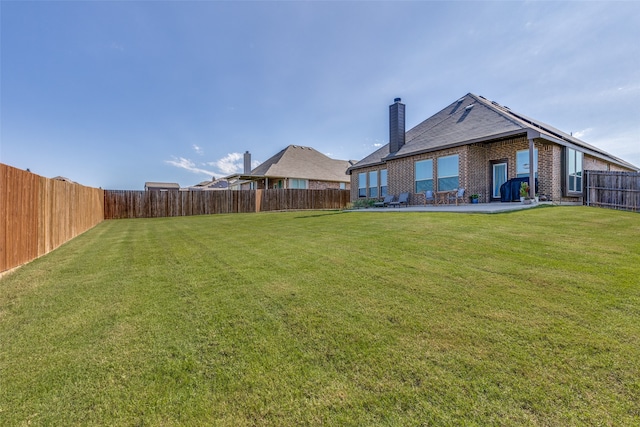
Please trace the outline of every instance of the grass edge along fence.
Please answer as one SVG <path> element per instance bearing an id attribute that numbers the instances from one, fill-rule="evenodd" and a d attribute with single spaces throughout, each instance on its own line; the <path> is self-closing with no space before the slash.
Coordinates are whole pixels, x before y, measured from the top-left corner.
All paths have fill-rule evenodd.
<path id="1" fill-rule="evenodd" d="M 640 209 L 640 173 L 628 172 L 598 171 L 587 170 L 585 173 L 585 205 L 638 212 Z"/>
<path id="2" fill-rule="evenodd" d="M 100 223 L 104 220 L 104 190 L 54 179 L 50 179 L 0 163 L 0 274 L 22 265 L 50 252 L 71 239 Z"/>
<path id="3" fill-rule="evenodd" d="M 350 202 L 350 191 L 333 189 L 317 190 L 287 189 L 268 189 L 262 190 L 187 191 L 146 191 L 124 190 L 105 190 L 105 219 L 142 218 L 151 218 L 231 213 L 245 213 L 290 210 L 307 210 L 340 209 L 347 207 Z"/>

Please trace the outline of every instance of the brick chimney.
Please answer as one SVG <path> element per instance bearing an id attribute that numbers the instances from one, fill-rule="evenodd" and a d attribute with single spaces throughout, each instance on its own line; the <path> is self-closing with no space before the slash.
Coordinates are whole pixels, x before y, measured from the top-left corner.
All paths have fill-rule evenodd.
<path id="1" fill-rule="evenodd" d="M 251 155 L 249 151 L 247 150 L 244 154 L 244 172 L 243 170 L 244 175 L 250 175 L 251 173 Z"/>
<path id="2" fill-rule="evenodd" d="M 394 104 L 389 106 L 389 130 L 390 134 L 389 143 L 389 148 L 390 154 L 395 153 L 401 149 L 405 143 L 405 104 L 401 103 L 401 98 L 394 98 Z"/>

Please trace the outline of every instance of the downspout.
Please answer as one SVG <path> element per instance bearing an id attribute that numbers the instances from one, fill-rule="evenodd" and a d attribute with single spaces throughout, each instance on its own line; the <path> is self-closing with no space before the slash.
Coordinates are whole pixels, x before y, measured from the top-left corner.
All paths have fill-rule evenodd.
<path id="1" fill-rule="evenodd" d="M 528 131 L 527 136 L 529 144 L 529 196 L 531 199 L 535 199 L 536 187 L 535 182 L 535 153 L 534 138 L 540 136 L 539 132 L 532 131 Z"/>
<path id="2" fill-rule="evenodd" d="M 536 188 L 535 183 L 535 153 L 534 140 L 529 138 L 529 167 L 530 171 L 529 178 L 529 196 L 531 199 L 535 199 L 535 192 Z"/>

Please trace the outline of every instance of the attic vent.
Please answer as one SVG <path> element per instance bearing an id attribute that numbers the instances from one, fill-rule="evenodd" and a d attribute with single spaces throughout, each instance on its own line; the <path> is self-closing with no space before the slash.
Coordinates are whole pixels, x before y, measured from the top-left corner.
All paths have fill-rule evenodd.
<path id="1" fill-rule="evenodd" d="M 499 103 L 498 103 L 495 101 L 491 101 L 492 104 L 496 106 L 500 106 Z"/>
<path id="2" fill-rule="evenodd" d="M 458 98 L 457 103 L 459 103 L 463 102 L 465 98 L 464 97 L 459 99 Z"/>
<path id="3" fill-rule="evenodd" d="M 466 107 L 465 108 L 466 112 L 467 111 L 471 110 L 474 106 L 476 104 L 471 104 Z"/>

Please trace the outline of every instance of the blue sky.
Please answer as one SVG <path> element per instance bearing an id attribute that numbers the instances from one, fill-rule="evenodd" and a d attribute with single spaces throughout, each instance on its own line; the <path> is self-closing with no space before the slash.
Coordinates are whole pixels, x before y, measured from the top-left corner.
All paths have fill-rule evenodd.
<path id="1" fill-rule="evenodd" d="M 408 129 L 467 93 L 475 93 L 572 134 L 640 167 L 640 2 L 352 2 L 80 1 L 4 1 L 0 2 L 1 33 L 0 92 L 0 162 L 48 177 L 61 175 L 85 185 L 113 189 L 143 189 L 146 181 L 178 182 L 184 187 L 242 170 L 242 152 L 251 151 L 254 162 L 264 161 L 290 144 L 309 146 L 336 159 L 360 159 L 388 141 L 388 106 L 398 96 L 406 103 Z"/>

